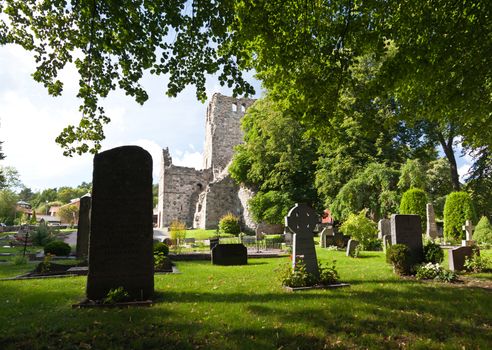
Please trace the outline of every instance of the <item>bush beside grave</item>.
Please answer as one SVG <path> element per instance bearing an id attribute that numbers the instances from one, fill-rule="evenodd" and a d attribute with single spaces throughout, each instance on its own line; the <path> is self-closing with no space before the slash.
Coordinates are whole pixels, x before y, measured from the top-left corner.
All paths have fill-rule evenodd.
<path id="1" fill-rule="evenodd" d="M 50 254 L 57 256 L 67 256 L 70 254 L 71 250 L 70 246 L 66 243 L 62 241 L 53 241 L 49 243 L 44 247 L 44 253 L 45 255 Z"/>
<path id="2" fill-rule="evenodd" d="M 402 244 L 396 244 L 389 246 L 386 252 L 386 256 L 387 262 L 392 264 L 395 272 L 400 275 L 406 275 L 410 274 L 412 267 L 410 263 L 410 250 L 406 245 Z"/>
<path id="3" fill-rule="evenodd" d="M 429 263 L 418 266 L 416 272 L 416 279 L 420 280 L 425 279 L 432 279 L 444 282 L 454 282 L 459 278 L 455 272 L 443 268 L 437 263 Z"/>
<path id="4" fill-rule="evenodd" d="M 480 220 L 476 226 L 473 235 L 473 240 L 474 240 L 480 244 L 492 244 L 492 225 L 491 225 L 489 220 L 486 216 L 482 216 Z"/>
<path id="5" fill-rule="evenodd" d="M 240 233 L 240 227 L 239 218 L 231 213 L 228 213 L 222 217 L 219 222 L 219 230 L 221 233 L 225 233 L 237 235 Z"/>
<path id="6" fill-rule="evenodd" d="M 165 256 L 167 256 L 169 253 L 169 246 L 162 242 L 157 242 L 159 243 L 154 244 L 153 251 L 154 255 L 161 253 Z"/>
<path id="7" fill-rule="evenodd" d="M 425 230 L 426 220 L 425 222 L 426 214 L 426 205 L 428 202 L 427 195 L 425 191 L 421 189 L 415 188 L 411 188 L 404 193 L 401 200 L 399 210 L 400 214 L 410 214 L 419 215 L 421 219 L 421 223 L 423 230 Z"/>
<path id="8" fill-rule="evenodd" d="M 453 192 L 447 196 L 444 208 L 444 236 L 446 240 L 460 240 L 465 238 L 465 234 L 462 228 L 466 221 L 467 220 L 475 221 L 475 214 L 470 195 L 466 192 L 460 191 L 462 192 Z"/>
<path id="9" fill-rule="evenodd" d="M 350 213 L 346 221 L 340 226 L 340 231 L 346 235 L 350 235 L 352 239 L 357 240 L 360 245 L 362 250 L 367 250 L 374 245 L 373 241 L 377 239 L 377 224 L 371 220 L 366 217 L 367 209 L 365 209 L 356 214 Z"/>
<path id="10" fill-rule="evenodd" d="M 321 285 L 325 286 L 335 284 L 339 281 L 339 275 L 336 269 L 335 260 L 333 260 L 331 266 L 326 265 L 326 266 L 318 262 L 319 278 L 317 278 L 306 271 L 306 266 L 301 258 L 297 257 L 297 262 L 294 269 L 291 263 L 286 264 L 281 268 L 279 276 L 283 286 L 294 288 L 314 286 L 317 285 Z"/>
<path id="11" fill-rule="evenodd" d="M 432 264 L 440 263 L 443 261 L 444 257 L 444 253 L 441 247 L 437 244 L 431 241 L 429 241 L 424 244 L 423 248 L 424 254 L 424 261 L 428 263 L 434 263 Z"/>

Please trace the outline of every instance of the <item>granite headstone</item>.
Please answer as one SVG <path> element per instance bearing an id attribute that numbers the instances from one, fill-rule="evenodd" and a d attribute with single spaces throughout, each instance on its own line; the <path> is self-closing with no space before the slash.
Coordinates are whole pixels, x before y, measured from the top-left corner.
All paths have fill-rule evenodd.
<path id="1" fill-rule="evenodd" d="M 429 238 L 433 240 L 437 238 L 438 237 L 438 233 L 437 226 L 435 219 L 435 214 L 433 206 L 431 203 L 427 203 L 426 206 L 426 234 L 427 238 Z"/>
<path id="2" fill-rule="evenodd" d="M 334 231 L 332 226 L 330 225 L 329 225 L 324 228 L 323 229 L 320 234 L 320 246 L 321 248 L 325 248 L 329 245 L 327 243 L 328 241 L 328 237 L 330 237 L 334 238 Z"/>
<path id="3" fill-rule="evenodd" d="M 419 215 L 405 215 L 393 214 L 391 217 L 391 244 L 404 244 L 409 248 L 411 264 L 413 265 L 421 263 L 424 259 L 422 239 L 422 230 Z"/>
<path id="4" fill-rule="evenodd" d="M 88 249 L 90 229 L 90 221 L 91 201 L 91 197 L 87 195 L 80 198 L 79 218 L 77 228 L 76 254 L 77 258 L 82 259 L 87 258 L 88 254 Z"/>
<path id="5" fill-rule="evenodd" d="M 319 274 L 318 265 L 313 236 L 313 231 L 318 221 L 318 217 L 315 211 L 306 204 L 296 203 L 294 207 L 290 209 L 289 213 L 285 218 L 285 224 L 294 233 L 293 238 L 292 250 L 293 254 L 293 269 L 299 258 L 301 257 L 306 267 L 306 271 L 318 278 Z"/>
<path id="6" fill-rule="evenodd" d="M 91 232 L 89 242 L 89 268 L 87 280 L 87 298 L 91 300 L 99 300 L 105 297 L 110 290 L 120 287 L 127 291 L 132 299 L 139 300 L 145 300 L 152 297 L 154 290 L 153 232 L 152 177 L 152 157 L 148 152 L 138 146 L 123 146 L 100 153 L 94 157 L 91 221 Z"/>
<path id="7" fill-rule="evenodd" d="M 354 257 L 356 249 L 359 244 L 359 241 L 351 239 L 348 242 L 346 252 L 346 256 L 350 257 Z"/>
<path id="8" fill-rule="evenodd" d="M 455 248 L 449 250 L 448 256 L 449 262 L 449 269 L 452 271 L 460 271 L 464 270 L 464 264 L 467 257 L 472 257 L 473 253 L 474 255 L 473 247 L 469 246 L 464 246 Z M 478 252 L 477 250 L 477 254 L 479 254 Z"/>
<path id="9" fill-rule="evenodd" d="M 384 218 L 378 221 L 378 238 L 382 240 L 385 235 L 390 235 L 391 233 L 391 221 L 388 219 L 384 219 Z"/>
<path id="10" fill-rule="evenodd" d="M 212 250 L 211 256 L 212 260 L 212 264 L 217 265 L 247 265 L 247 248 L 242 244 L 216 244 Z"/>

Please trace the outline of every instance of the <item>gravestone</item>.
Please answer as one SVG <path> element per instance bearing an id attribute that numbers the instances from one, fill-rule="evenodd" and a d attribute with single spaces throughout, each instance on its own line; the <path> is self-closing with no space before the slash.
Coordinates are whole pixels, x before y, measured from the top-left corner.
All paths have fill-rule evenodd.
<path id="1" fill-rule="evenodd" d="M 91 200 L 91 196 L 84 196 L 80 198 L 79 218 L 77 228 L 76 256 L 80 259 L 85 259 L 88 255 L 88 250 L 90 227 L 90 220 Z"/>
<path id="2" fill-rule="evenodd" d="M 391 244 L 391 236 L 389 233 L 388 235 L 384 235 L 382 239 L 383 243 L 383 251 L 386 252 L 386 251 L 389 247 Z"/>
<path id="3" fill-rule="evenodd" d="M 346 252 L 346 256 L 350 257 L 354 257 L 355 255 L 355 251 L 359 243 L 357 240 L 350 239 L 348 242 Z"/>
<path id="4" fill-rule="evenodd" d="M 393 214 L 391 217 L 391 244 L 404 244 L 410 249 L 410 263 L 413 265 L 423 262 L 424 257 L 423 250 L 420 216 L 418 215 L 405 215 Z"/>
<path id="5" fill-rule="evenodd" d="M 464 240 L 462 240 L 462 246 L 470 246 L 470 247 L 475 245 L 475 243 L 472 239 L 473 233 L 474 228 L 475 228 L 470 220 L 466 220 L 465 226 L 464 224 L 462 227 L 462 228 L 466 233 L 466 239 Z"/>
<path id="6" fill-rule="evenodd" d="M 120 287 L 127 291 L 132 299 L 144 300 L 152 297 L 154 290 L 153 232 L 152 177 L 152 157 L 148 152 L 138 146 L 123 146 L 100 153 L 94 157 L 93 184 L 91 218 L 91 232 L 89 240 L 89 268 L 87 280 L 87 298 L 91 300 L 99 300 L 105 297 L 110 290 Z"/>
<path id="7" fill-rule="evenodd" d="M 242 244 L 217 244 L 212 250 L 211 257 L 213 265 L 247 265 L 247 248 Z"/>
<path id="8" fill-rule="evenodd" d="M 426 236 L 429 238 L 433 240 L 437 238 L 438 236 L 438 232 L 436 223 L 435 219 L 435 215 L 433 206 L 431 203 L 427 203 L 426 206 Z"/>
<path id="9" fill-rule="evenodd" d="M 391 233 L 391 221 L 388 219 L 382 219 L 378 221 L 378 238 L 382 240 L 385 235 L 390 235 Z"/>
<path id="10" fill-rule="evenodd" d="M 452 271 L 460 271 L 464 270 L 464 264 L 467 257 L 472 257 L 473 253 L 473 248 L 470 246 L 464 246 L 455 248 L 449 250 L 448 259 L 449 257 L 449 269 Z M 477 250 L 477 254 L 479 254 L 478 252 Z"/>
<path id="11" fill-rule="evenodd" d="M 210 250 L 212 251 L 214 247 L 218 245 L 219 243 L 219 238 L 210 238 L 209 243 L 210 241 Z"/>
<path id="12" fill-rule="evenodd" d="M 318 221 L 318 217 L 313 209 L 307 205 L 296 203 L 294 207 L 290 209 L 289 213 L 285 218 L 285 224 L 293 233 L 293 240 L 292 248 L 293 256 L 293 267 L 294 269 L 299 257 L 300 259 L 301 257 L 306 267 L 306 271 L 318 278 L 319 274 L 318 265 L 314 242 L 313 235 L 313 231 Z"/>
<path id="13" fill-rule="evenodd" d="M 327 245 L 327 241 L 328 237 L 330 237 L 334 238 L 334 231 L 332 226 L 330 225 L 328 225 L 321 231 L 320 236 L 320 246 L 321 248 L 325 248 L 329 245 Z"/>

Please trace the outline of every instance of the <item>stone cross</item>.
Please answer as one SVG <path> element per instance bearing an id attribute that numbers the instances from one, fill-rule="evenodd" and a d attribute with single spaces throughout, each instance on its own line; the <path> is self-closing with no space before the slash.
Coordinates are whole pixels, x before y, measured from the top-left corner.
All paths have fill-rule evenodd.
<path id="1" fill-rule="evenodd" d="M 465 226 L 464 224 L 462 227 L 462 229 L 466 231 L 466 240 L 472 240 L 472 236 L 474 228 L 475 228 L 470 220 L 466 220 Z"/>
<path id="2" fill-rule="evenodd" d="M 475 228 L 470 220 L 466 220 L 465 225 L 462 226 L 462 228 L 466 233 L 466 239 L 464 240 L 462 240 L 462 246 L 472 246 L 474 245 L 474 241 L 472 239 L 473 232 L 474 228 Z"/>
<path id="3" fill-rule="evenodd" d="M 314 276 L 319 277 L 319 272 L 313 236 L 313 231 L 318 221 L 318 217 L 316 213 L 312 208 L 305 204 L 296 203 L 294 207 L 290 209 L 289 213 L 285 218 L 285 225 L 294 233 L 293 238 L 293 268 L 295 268 L 298 258 L 301 257 L 306 267 L 306 271 Z"/>
<path id="4" fill-rule="evenodd" d="M 435 219 L 435 215 L 433 206 L 431 203 L 427 203 L 426 206 L 426 214 L 427 219 L 426 224 L 426 236 L 431 239 L 435 239 L 438 235 L 437 231 L 437 227 Z"/>

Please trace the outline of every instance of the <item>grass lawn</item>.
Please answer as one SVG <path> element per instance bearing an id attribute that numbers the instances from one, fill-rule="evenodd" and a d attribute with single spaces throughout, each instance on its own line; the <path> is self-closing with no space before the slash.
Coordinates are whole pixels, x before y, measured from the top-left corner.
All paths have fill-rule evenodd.
<path id="1" fill-rule="evenodd" d="M 217 235 L 217 231 L 214 229 L 207 229 L 209 230 L 201 229 L 195 229 L 191 230 L 186 230 L 186 238 L 194 238 L 197 240 L 206 240 L 211 238 L 215 238 Z M 234 237 L 234 235 L 230 234 L 222 234 L 222 233 L 218 236 L 225 238 L 230 237 Z"/>
<path id="2" fill-rule="evenodd" d="M 71 305 L 84 297 L 86 277 L 76 277 L 56 279 L 13 281 L 0 281 L 0 349 L 274 349 L 375 348 L 466 349 L 473 348 L 490 349 L 492 342 L 492 292 L 489 290 L 398 278 L 384 261 L 383 253 L 363 253 L 360 259 L 347 258 L 343 251 L 318 251 L 319 260 L 329 262 L 336 258 L 338 270 L 343 281 L 351 283 L 352 287 L 335 290 L 315 290 L 293 293 L 284 292 L 276 278 L 276 269 L 282 264 L 288 263 L 289 259 L 249 259 L 249 265 L 230 267 L 213 266 L 208 262 L 177 262 L 181 274 L 155 276 L 155 288 L 158 301 L 152 308 L 71 310 Z M 10 265 L 0 265 L 0 276 L 16 275 L 18 267 Z M 480 275 L 490 280 L 492 272 Z M 486 256 L 492 257 L 492 251 L 485 251 Z"/>

